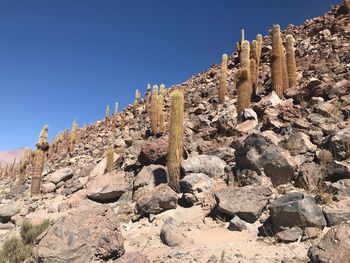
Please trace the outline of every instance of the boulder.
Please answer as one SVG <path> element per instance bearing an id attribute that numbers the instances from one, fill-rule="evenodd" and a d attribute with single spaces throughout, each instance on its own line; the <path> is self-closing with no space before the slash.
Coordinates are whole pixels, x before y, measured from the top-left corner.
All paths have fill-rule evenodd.
<path id="1" fill-rule="evenodd" d="M 263 172 L 270 178 L 274 186 L 282 184 L 288 183 L 294 175 L 296 164 L 294 160 L 287 151 L 276 145 L 268 138 L 259 134 L 253 133 L 248 136 L 235 152 L 237 167 L 242 170 L 247 169 L 253 170 L 260 174 Z"/>
<path id="2" fill-rule="evenodd" d="M 203 194 L 204 194 L 210 190 L 214 185 L 214 181 L 210 177 L 203 173 L 194 173 L 186 175 L 180 182 L 180 185 L 183 193 L 190 193 L 194 195 L 198 200 L 202 198 L 203 198 Z"/>
<path id="3" fill-rule="evenodd" d="M 55 191 L 56 187 L 56 185 L 55 184 L 51 182 L 46 182 L 48 183 L 43 183 L 41 187 L 41 192 L 45 194 L 50 193 Z"/>
<path id="4" fill-rule="evenodd" d="M 138 157 L 138 159 L 142 166 L 153 164 L 157 164 L 164 165 L 166 164 L 166 160 L 168 148 L 168 143 L 166 139 L 160 138 L 161 139 L 156 139 L 148 142 L 143 146 Z"/>
<path id="5" fill-rule="evenodd" d="M 144 196 L 137 200 L 136 206 L 135 208 L 137 213 L 142 215 L 143 214 L 158 214 L 162 212 L 167 210 L 176 208 L 177 204 L 177 200 L 178 198 L 176 193 L 166 184 L 160 184 L 151 191 L 145 194 Z"/>
<path id="6" fill-rule="evenodd" d="M 38 238 L 38 244 L 35 248 L 35 257 L 37 262 L 44 262 L 57 263 L 72 262 L 79 263 L 98 262 L 119 257 L 124 253 L 124 242 L 117 219 L 110 208 L 106 206 L 96 205 L 84 205 L 78 209 L 71 210 L 68 214 L 62 217 L 51 227 Z"/>
<path id="7" fill-rule="evenodd" d="M 309 162 L 307 163 L 303 163 L 300 168 L 300 173 L 296 181 L 297 186 L 309 190 L 317 190 L 320 183 L 324 178 L 324 175 L 321 168 L 317 163 L 313 162 Z"/>
<path id="8" fill-rule="evenodd" d="M 344 160 L 350 157 L 350 149 L 349 145 L 350 137 L 350 128 L 345 128 L 330 135 L 324 145 L 327 149 L 331 151 L 335 159 L 340 160 Z"/>
<path id="9" fill-rule="evenodd" d="M 350 179 L 343 179 L 333 183 L 329 182 L 326 182 L 328 189 L 336 195 L 346 196 L 350 197 Z"/>
<path id="10" fill-rule="evenodd" d="M 164 224 L 161 229 L 160 236 L 161 239 L 164 244 L 168 246 L 173 247 L 177 246 L 183 243 L 185 239 L 184 236 L 178 227 L 177 228 L 176 221 L 172 218 L 168 218 L 164 223 Z"/>
<path id="11" fill-rule="evenodd" d="M 299 132 L 289 137 L 286 143 L 286 147 L 292 155 L 304 154 L 308 152 L 315 152 L 317 148 L 317 146 L 312 143 L 309 136 L 302 132 Z"/>
<path id="12" fill-rule="evenodd" d="M 13 202 L 0 207 L 0 222 L 2 223 L 6 223 L 11 221 L 11 217 L 19 213 L 19 210 L 18 203 Z"/>
<path id="13" fill-rule="evenodd" d="M 93 200 L 98 201 L 112 201 L 118 199 L 123 193 L 127 191 L 128 187 L 128 182 L 127 184 L 125 173 L 123 172 L 112 172 L 92 178 L 87 184 L 86 187 L 86 193 L 87 197 Z"/>
<path id="14" fill-rule="evenodd" d="M 224 174 L 225 170 L 226 164 L 224 161 L 217 157 L 212 155 L 196 155 L 198 156 L 194 156 L 182 161 L 181 165 L 183 168 L 186 174 L 193 173 L 203 173 L 209 176 L 210 177 L 218 176 L 222 176 Z"/>
<path id="15" fill-rule="evenodd" d="M 91 171 L 89 175 L 90 179 L 91 178 L 101 175 L 105 174 L 106 169 L 107 165 L 107 158 L 103 158 Z M 115 153 L 114 154 L 114 165 L 115 167 L 122 163 L 123 159 L 123 157 Z"/>
<path id="16" fill-rule="evenodd" d="M 350 257 L 350 222 L 348 222 L 331 228 L 322 238 L 318 244 L 311 247 L 308 251 L 308 256 L 311 263 L 327 263 L 331 262 L 338 263 L 348 262 Z"/>
<path id="17" fill-rule="evenodd" d="M 302 237 L 303 231 L 300 227 L 293 227 L 291 228 L 280 232 L 276 234 L 276 237 L 278 242 L 287 243 L 295 242 L 299 240 Z"/>
<path id="18" fill-rule="evenodd" d="M 240 232 L 247 229 L 247 224 L 237 216 L 234 217 L 234 218 L 230 220 L 228 228 L 228 230 L 233 231 L 238 231 Z"/>
<path id="19" fill-rule="evenodd" d="M 134 200 L 138 200 L 141 196 L 150 191 L 155 187 L 160 184 L 165 183 L 167 183 L 167 174 L 166 167 L 165 167 L 161 165 L 154 165 L 152 164 L 148 166 L 144 166 L 134 179 L 134 186 L 133 184 L 134 189 L 133 198 Z"/>
<path id="20" fill-rule="evenodd" d="M 232 135 L 233 133 L 234 127 L 235 127 L 237 123 L 237 119 L 238 113 L 237 115 L 237 110 L 234 104 L 233 103 L 231 104 L 226 106 L 220 109 L 216 115 L 212 120 L 211 124 L 210 125 L 218 130 L 219 133 L 228 135 Z"/>
<path id="21" fill-rule="evenodd" d="M 347 161 L 333 161 L 330 166 L 329 176 L 327 178 L 333 181 L 335 181 L 343 179 L 350 179 L 350 163 Z"/>
<path id="22" fill-rule="evenodd" d="M 248 185 L 250 186 L 239 187 L 241 188 L 234 187 L 226 188 L 219 191 L 215 193 L 215 196 L 217 203 L 219 211 L 223 213 L 233 217 L 237 215 L 241 219 L 250 223 L 254 223 L 260 216 L 263 210 L 266 206 L 268 204 L 269 198 L 272 193 L 270 189 L 266 187 L 257 185 Z"/>
<path id="23" fill-rule="evenodd" d="M 338 202 L 337 203 L 333 203 L 324 207 L 323 208 L 323 212 L 325 216 L 327 222 L 327 226 L 330 227 L 337 225 L 338 225 L 349 220 L 350 220 L 350 198 L 345 198 L 347 199 L 342 199 Z"/>
<path id="24" fill-rule="evenodd" d="M 71 178 L 72 178 L 73 174 L 73 169 L 69 167 L 67 167 L 58 170 L 51 174 L 49 176 L 48 180 L 53 183 L 56 184 L 57 184 L 62 181 L 65 181 Z"/>
<path id="25" fill-rule="evenodd" d="M 272 221 L 273 227 L 275 230 L 277 232 L 286 228 L 291 228 L 297 226 L 303 229 L 307 227 L 314 227 L 323 228 L 327 225 L 321 208 L 316 204 L 315 198 L 309 195 L 303 193 L 297 192 L 293 192 L 285 195 L 273 201 L 270 206 L 270 214 Z"/>
<path id="26" fill-rule="evenodd" d="M 128 252 L 126 253 L 116 260 L 110 263 L 151 263 L 151 262 L 146 255 L 140 252 Z"/>

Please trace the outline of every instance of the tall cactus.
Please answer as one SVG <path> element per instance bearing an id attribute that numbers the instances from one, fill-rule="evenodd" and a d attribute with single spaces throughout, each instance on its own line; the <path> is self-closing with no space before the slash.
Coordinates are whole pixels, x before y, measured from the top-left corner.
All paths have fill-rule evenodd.
<path id="1" fill-rule="evenodd" d="M 105 116 L 107 120 L 109 118 L 110 114 L 110 109 L 108 104 L 106 107 L 106 116 Z"/>
<path id="2" fill-rule="evenodd" d="M 114 114 L 114 118 L 116 118 L 118 114 L 118 109 L 119 105 L 117 101 L 115 104 Z"/>
<path id="3" fill-rule="evenodd" d="M 158 122 L 158 128 L 160 132 L 163 132 L 164 130 L 165 125 L 164 108 L 164 97 L 165 85 L 163 84 L 160 85 L 158 100 L 157 111 L 158 109 L 158 118 L 157 116 Z"/>
<path id="4" fill-rule="evenodd" d="M 251 51 L 250 70 L 251 81 L 253 93 L 256 94 L 257 92 L 258 80 L 258 76 L 259 54 L 259 45 L 257 40 L 253 40 L 252 42 Z"/>
<path id="5" fill-rule="evenodd" d="M 252 89 L 250 79 L 250 45 L 248 41 L 244 41 L 242 46 L 241 57 L 241 68 L 238 74 L 237 93 L 237 111 L 240 112 L 244 109 L 250 107 L 251 91 Z"/>
<path id="6" fill-rule="evenodd" d="M 258 44 L 258 49 L 257 47 L 258 55 L 258 60 L 257 62 L 259 66 L 262 54 L 263 38 L 261 34 L 258 34 L 256 38 L 256 40 Z"/>
<path id="7" fill-rule="evenodd" d="M 281 50 L 282 58 L 282 72 L 283 86 L 283 90 L 285 90 L 289 88 L 288 72 L 287 67 L 286 55 L 285 48 L 284 49 L 283 45 L 281 41 L 281 46 L 282 52 Z"/>
<path id="8" fill-rule="evenodd" d="M 112 149 L 108 149 L 106 153 L 107 160 L 106 167 L 106 173 L 112 172 L 114 169 L 114 150 Z"/>
<path id="9" fill-rule="evenodd" d="M 33 171 L 31 183 L 31 194 L 32 196 L 40 194 L 42 177 L 42 173 L 45 159 L 45 155 L 49 148 L 49 144 L 47 140 L 48 132 L 48 126 L 46 125 L 45 124 L 40 134 L 38 142 L 36 144 L 37 149 L 35 155 L 34 171 Z"/>
<path id="10" fill-rule="evenodd" d="M 152 85 L 148 84 L 147 89 L 146 96 L 145 111 L 148 112 L 150 107 L 151 95 L 151 86 Z"/>
<path id="11" fill-rule="evenodd" d="M 344 0 L 344 5 L 346 9 L 350 12 L 350 0 Z"/>
<path id="12" fill-rule="evenodd" d="M 176 90 L 172 92 L 171 97 L 170 125 L 169 136 L 169 145 L 167 159 L 168 182 L 170 187 L 174 189 L 176 192 L 180 192 L 181 164 L 181 160 L 183 155 L 184 139 L 184 96 L 182 90 Z"/>
<path id="13" fill-rule="evenodd" d="M 151 97 L 150 116 L 150 125 L 152 133 L 155 134 L 158 132 L 158 113 L 157 109 L 158 103 L 158 86 L 154 84 L 153 89 L 152 95 Z"/>
<path id="14" fill-rule="evenodd" d="M 225 98 L 227 93 L 227 64 L 228 58 L 227 54 L 223 54 L 222 57 L 221 67 L 220 72 L 220 81 L 218 93 L 219 100 L 219 104 L 223 104 L 225 102 Z"/>
<path id="15" fill-rule="evenodd" d="M 126 122 L 125 118 L 126 120 L 125 111 L 123 111 L 121 117 L 121 129 L 124 130 Z"/>
<path id="16" fill-rule="evenodd" d="M 283 85 L 283 57 L 281 45 L 282 42 L 280 30 L 280 26 L 278 25 L 274 25 L 271 32 L 272 42 L 272 58 L 271 56 L 272 61 L 271 68 L 272 82 L 273 88 L 278 96 L 281 98 L 283 97 L 283 90 L 284 92 Z"/>
<path id="17" fill-rule="evenodd" d="M 296 64 L 295 55 L 294 43 L 295 41 L 292 35 L 287 35 L 286 38 L 286 52 L 287 66 L 289 85 L 289 87 L 295 87 L 297 84 L 297 68 Z"/>
<path id="18" fill-rule="evenodd" d="M 72 124 L 72 129 L 70 141 L 70 151 L 73 151 L 74 150 L 74 146 L 76 142 L 77 138 L 77 133 L 78 125 L 76 121 L 76 120 L 75 118 Z"/>

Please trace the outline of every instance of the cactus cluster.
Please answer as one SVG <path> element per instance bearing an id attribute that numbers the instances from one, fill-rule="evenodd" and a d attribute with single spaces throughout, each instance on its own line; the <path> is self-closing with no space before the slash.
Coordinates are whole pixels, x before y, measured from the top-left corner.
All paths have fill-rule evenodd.
<path id="1" fill-rule="evenodd" d="M 250 44 L 248 41 L 244 41 L 242 45 L 241 56 L 241 68 L 237 75 L 238 79 L 237 88 L 237 111 L 240 112 L 244 109 L 250 107 L 250 101 L 252 88 L 250 78 Z"/>
<path id="2" fill-rule="evenodd" d="M 184 96 L 182 90 L 174 90 L 171 95 L 170 123 L 169 134 L 169 142 L 167 160 L 168 182 L 170 187 L 174 189 L 176 192 L 180 192 L 181 165 L 181 160 L 183 155 L 184 139 Z"/>

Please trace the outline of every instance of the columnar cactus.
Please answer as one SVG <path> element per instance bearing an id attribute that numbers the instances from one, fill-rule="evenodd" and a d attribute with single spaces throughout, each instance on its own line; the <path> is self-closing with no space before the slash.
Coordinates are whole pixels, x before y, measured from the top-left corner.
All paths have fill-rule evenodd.
<path id="1" fill-rule="evenodd" d="M 145 111 L 148 112 L 150 107 L 151 95 L 151 86 L 152 85 L 148 84 L 147 89 L 146 96 Z"/>
<path id="2" fill-rule="evenodd" d="M 118 115 L 118 102 L 116 102 L 115 105 L 114 113 L 114 117 L 115 119 Z"/>
<path id="3" fill-rule="evenodd" d="M 125 115 L 125 111 L 123 111 L 121 117 L 121 129 L 124 130 L 125 126 L 125 122 L 126 116 Z"/>
<path id="4" fill-rule="evenodd" d="M 227 93 L 227 64 L 228 58 L 227 54 L 223 54 L 222 57 L 221 67 L 220 76 L 220 81 L 218 93 L 219 100 L 219 104 L 223 104 L 225 102 L 225 98 Z"/>
<path id="5" fill-rule="evenodd" d="M 274 25 L 271 32 L 272 42 L 272 58 L 271 56 L 272 61 L 271 68 L 272 82 L 273 88 L 277 95 L 281 98 L 283 97 L 283 90 L 284 92 L 283 85 L 283 57 L 281 45 L 282 42 L 280 30 L 280 26 L 278 25 Z"/>
<path id="6" fill-rule="evenodd" d="M 180 192 L 181 164 L 181 160 L 183 155 L 184 139 L 184 96 L 182 90 L 176 90 L 172 92 L 171 97 L 170 123 L 169 138 L 169 145 L 167 158 L 167 162 L 168 180 L 169 186 L 177 192 Z"/>
<path id="7" fill-rule="evenodd" d="M 108 104 L 106 107 L 106 117 L 105 115 L 106 119 L 108 119 L 110 114 L 110 109 Z"/>
<path id="8" fill-rule="evenodd" d="M 77 133 L 78 125 L 76 121 L 76 120 L 75 118 L 72 124 L 72 129 L 70 141 L 70 151 L 73 151 L 74 150 L 74 146 L 76 142 L 77 138 Z"/>
<path id="9" fill-rule="evenodd" d="M 158 118 L 157 116 L 158 122 L 158 128 L 160 132 L 164 131 L 165 124 L 164 109 L 164 94 L 165 88 L 164 84 L 161 84 L 160 86 L 158 100 L 157 111 L 158 109 Z"/>
<path id="10" fill-rule="evenodd" d="M 288 72 L 287 67 L 285 47 L 284 49 L 283 45 L 281 41 L 281 46 L 282 52 L 281 50 L 282 58 L 282 72 L 283 86 L 283 90 L 285 90 L 289 88 Z"/>
<path id="11" fill-rule="evenodd" d="M 250 76 L 252 87 L 253 93 L 255 94 L 257 93 L 258 79 L 258 71 L 259 57 L 258 59 L 259 53 L 259 45 L 257 40 L 253 40 L 252 42 L 251 51 L 250 70 Z"/>
<path id="12" fill-rule="evenodd" d="M 286 38 L 286 52 L 287 66 L 289 85 L 289 87 L 295 87 L 297 84 L 297 68 L 296 64 L 295 55 L 294 43 L 295 41 L 292 35 L 287 35 Z"/>
<path id="13" fill-rule="evenodd" d="M 112 172 L 114 169 L 114 153 L 113 149 L 108 149 L 106 155 L 107 159 L 106 168 L 106 173 Z"/>
<path id="14" fill-rule="evenodd" d="M 37 149 L 35 155 L 34 172 L 33 170 L 31 185 L 31 194 L 32 196 L 40 194 L 43 167 L 44 165 L 45 155 L 49 148 L 49 144 L 47 140 L 48 132 L 48 126 L 46 125 L 45 124 L 40 134 L 38 142 L 36 144 Z"/>
<path id="15" fill-rule="evenodd" d="M 350 10 L 350 0 L 344 0 L 344 5 L 349 12 Z"/>
<path id="16" fill-rule="evenodd" d="M 256 40 L 258 44 L 258 49 L 257 47 L 258 55 L 258 66 L 260 63 L 262 53 L 263 39 L 262 35 L 260 34 L 258 34 L 256 38 Z"/>
<path id="17" fill-rule="evenodd" d="M 251 93 L 252 87 L 251 89 L 250 74 L 250 45 L 248 41 L 244 41 L 242 46 L 241 57 L 241 68 L 238 74 L 237 93 L 237 109 L 240 113 L 243 109 L 251 107 L 250 106 Z"/>
<path id="18" fill-rule="evenodd" d="M 150 113 L 150 125 L 152 133 L 155 134 L 158 132 L 158 113 L 157 109 L 158 103 L 158 87 L 159 86 L 155 85 L 153 86 L 153 90 L 151 98 Z"/>

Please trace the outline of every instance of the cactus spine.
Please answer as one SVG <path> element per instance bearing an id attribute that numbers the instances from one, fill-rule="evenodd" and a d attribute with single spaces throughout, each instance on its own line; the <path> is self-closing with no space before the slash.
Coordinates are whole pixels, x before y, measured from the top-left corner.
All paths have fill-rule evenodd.
<path id="1" fill-rule="evenodd" d="M 106 154 L 107 160 L 106 169 L 106 173 L 112 172 L 114 169 L 114 153 L 113 149 L 109 149 Z"/>
<path id="2" fill-rule="evenodd" d="M 286 52 L 287 66 L 289 85 L 289 87 L 295 87 L 297 84 L 297 69 L 296 62 L 295 58 L 294 39 L 292 35 L 287 35 L 286 38 Z"/>
<path id="3" fill-rule="evenodd" d="M 222 57 L 221 67 L 220 76 L 220 81 L 218 94 L 219 100 L 219 104 L 223 104 L 225 102 L 225 98 L 227 93 L 227 64 L 228 58 L 227 54 L 223 54 Z"/>
<path id="4" fill-rule="evenodd" d="M 272 82 L 273 88 L 278 96 L 281 98 L 283 97 L 283 68 L 282 49 L 281 44 L 282 42 L 280 30 L 280 26 L 278 25 L 274 25 L 272 31 L 271 30 L 272 42 L 272 62 L 271 68 Z"/>
<path id="5" fill-rule="evenodd" d="M 239 74 L 238 72 L 237 94 L 237 111 L 240 112 L 244 109 L 250 107 L 251 90 L 250 73 L 250 61 L 249 57 L 250 53 L 250 45 L 248 41 L 244 41 L 242 46 L 241 57 L 241 68 Z"/>
<path id="6" fill-rule="evenodd" d="M 164 131 L 165 124 L 164 109 L 164 94 L 165 88 L 164 84 L 161 84 L 160 86 L 158 100 L 158 107 L 157 105 L 158 113 L 158 128 L 160 132 Z"/>
<path id="7" fill-rule="evenodd" d="M 158 132 L 158 113 L 157 109 L 158 103 L 158 86 L 156 85 L 154 85 L 151 99 L 150 114 L 150 125 L 152 133 L 155 134 Z"/>
<path id="8" fill-rule="evenodd" d="M 180 168 L 181 160 L 183 155 L 184 137 L 184 127 L 183 123 L 184 115 L 184 96 L 182 90 L 174 90 L 171 95 L 171 105 L 170 120 L 169 141 L 169 145 L 167 159 L 168 180 L 169 186 L 175 190 L 176 192 L 180 192 L 180 183 L 181 172 Z"/>
<path id="9" fill-rule="evenodd" d="M 45 154 L 48 150 L 49 148 L 49 144 L 47 140 L 48 130 L 48 126 L 46 125 L 45 124 L 40 134 L 38 142 L 36 144 L 37 149 L 35 155 L 34 172 L 33 170 L 31 185 L 31 194 L 32 196 L 40 194 L 42 177 L 42 173 L 45 159 Z"/>

